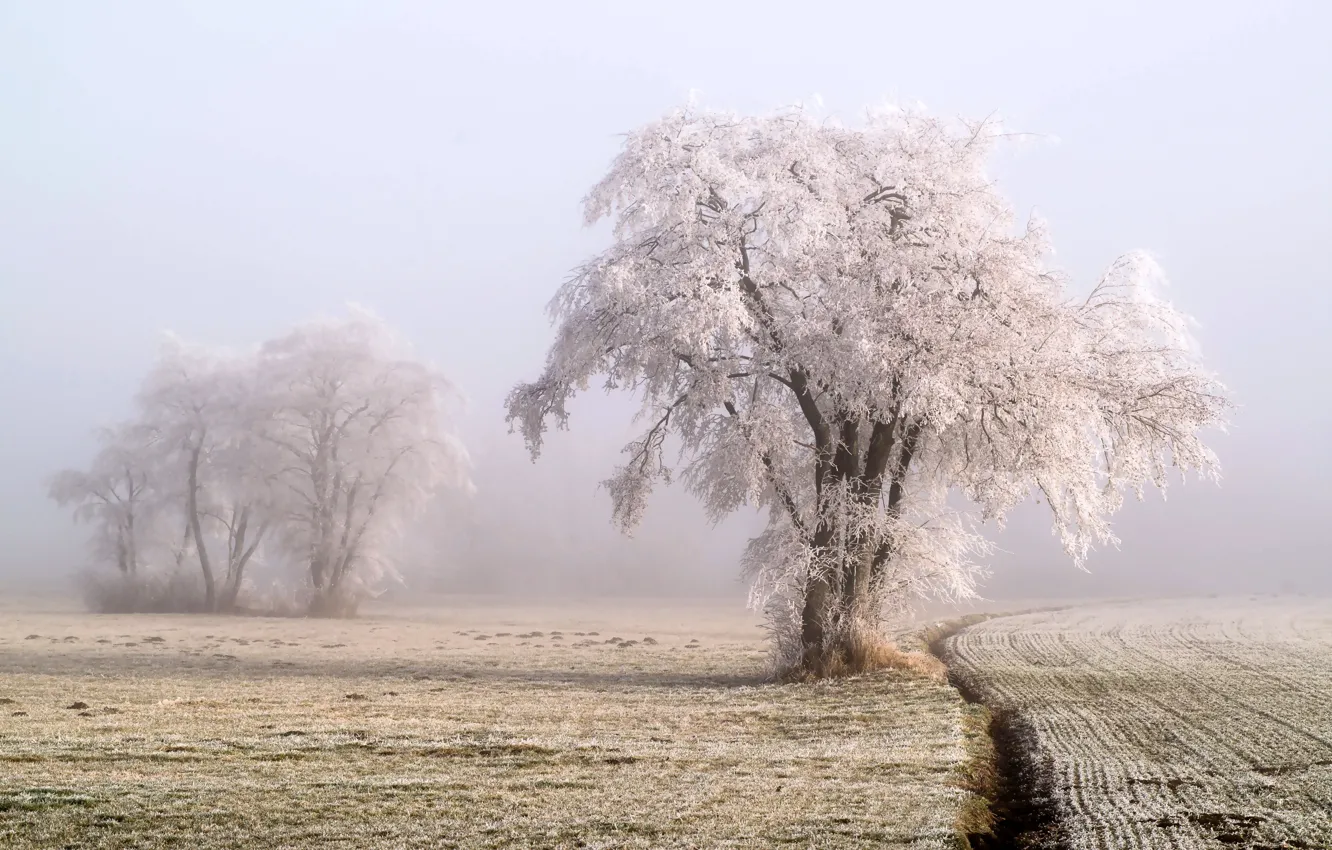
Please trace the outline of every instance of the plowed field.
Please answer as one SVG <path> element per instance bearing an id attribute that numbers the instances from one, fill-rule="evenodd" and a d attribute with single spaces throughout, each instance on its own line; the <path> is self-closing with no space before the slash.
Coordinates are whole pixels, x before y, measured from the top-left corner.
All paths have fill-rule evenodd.
<path id="1" fill-rule="evenodd" d="M 955 679 L 999 714 L 1024 752 L 1026 793 L 1042 798 L 1055 823 L 1041 834 L 1027 834 L 1019 844 L 1087 848 L 1332 847 L 1332 601 L 1261 598 L 1114 604 L 998 618 L 970 627 L 946 642 L 947 659 Z"/>

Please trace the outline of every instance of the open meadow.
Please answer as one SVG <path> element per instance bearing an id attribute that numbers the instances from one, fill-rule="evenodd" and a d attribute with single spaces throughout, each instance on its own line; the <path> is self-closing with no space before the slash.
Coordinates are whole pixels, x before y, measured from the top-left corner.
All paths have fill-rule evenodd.
<path id="1" fill-rule="evenodd" d="M 765 634 L 741 605 L 628 602 L 540 607 L 462 601 L 444 608 L 381 609 L 351 621 L 160 615 L 94 615 L 50 605 L 3 612 L 0 636 L 0 847 L 617 847 L 954 847 L 977 800 L 967 791 L 971 748 L 980 740 L 974 710 L 938 678 L 894 672 L 830 684 L 767 684 Z"/>
<path id="2" fill-rule="evenodd" d="M 0 610 L 0 847 L 100 847 L 961 847 L 983 822 L 988 715 L 929 672 L 885 672 L 831 683 L 771 683 L 761 621 L 736 603 L 629 600 L 531 605 L 454 598 L 410 608 L 376 605 L 358 620 L 89 614 L 49 601 Z M 1104 848 L 1324 848 L 1332 845 L 1332 612 L 1322 599 L 1250 599 L 1088 603 L 985 619 L 940 642 L 955 684 L 994 711 L 1000 750 L 999 836 L 978 846 Z M 923 614 L 918 629 L 959 612 L 938 610 Z M 1010 611 L 1043 607 L 1031 600 L 992 608 Z"/>
<path id="3" fill-rule="evenodd" d="M 1325 599 L 1248 598 L 1122 603 L 1004 617 L 974 625 L 946 641 L 946 659 L 955 682 L 991 707 L 1022 762 L 1012 783 L 1024 785 L 1030 829 L 1016 846 L 1095 848 L 1332 848 L 1332 603 Z"/>

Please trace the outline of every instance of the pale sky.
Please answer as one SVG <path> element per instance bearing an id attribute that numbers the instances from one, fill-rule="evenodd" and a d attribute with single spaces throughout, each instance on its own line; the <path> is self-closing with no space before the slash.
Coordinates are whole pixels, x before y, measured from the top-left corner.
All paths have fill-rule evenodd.
<path id="1" fill-rule="evenodd" d="M 1332 272 L 1323 247 L 1332 228 L 1332 107 L 1331 6 L 1320 2 L 715 3 L 147 2 L 0 2 L 0 577 L 65 574 L 82 563 L 78 534 L 44 494 L 48 474 L 90 458 L 92 429 L 129 413 L 129 399 L 166 329 L 202 343 L 248 346 L 292 324 L 358 301 L 396 325 L 472 399 L 463 430 L 477 460 L 479 539 L 467 562 L 441 565 L 441 572 L 472 571 L 496 586 L 716 591 L 736 587 L 738 554 L 753 516 L 713 529 L 684 493 L 662 494 L 637 540 L 623 541 L 610 526 L 608 497 L 598 490 L 630 428 L 628 400 L 588 397 L 536 467 L 503 424 L 502 397 L 514 382 L 538 374 L 551 333 L 543 307 L 573 265 L 606 244 L 606 232 L 582 228 L 580 200 L 614 157 L 620 134 L 684 102 L 692 89 L 706 106 L 758 111 L 816 98 L 850 123 L 862 107 L 888 99 L 919 101 L 935 113 L 978 117 L 997 112 L 1011 129 L 1034 135 L 1001 151 L 993 171 L 1019 211 L 1048 219 L 1061 265 L 1084 287 L 1120 252 L 1142 248 L 1156 255 L 1172 279 L 1171 298 L 1198 319 L 1202 351 L 1240 403 L 1231 432 L 1216 439 L 1226 478 L 1219 488 L 1192 483 L 1120 514 L 1121 550 L 1097 552 L 1081 574 L 1063 557 L 1036 508 L 1022 511 L 1002 536 L 990 596 L 1332 590 L 1322 525 L 1331 517 Z"/>

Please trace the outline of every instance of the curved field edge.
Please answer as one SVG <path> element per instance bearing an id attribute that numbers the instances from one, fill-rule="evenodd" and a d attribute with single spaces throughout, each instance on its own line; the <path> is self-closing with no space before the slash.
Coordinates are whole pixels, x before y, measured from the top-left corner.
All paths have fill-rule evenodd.
<path id="1" fill-rule="evenodd" d="M 915 649 L 924 649 L 943 664 L 948 682 L 966 703 L 966 730 L 969 758 L 965 769 L 967 788 L 972 794 L 961 811 L 958 823 L 963 845 L 971 850 L 1017 847 L 1026 848 L 1055 848 L 1064 846 L 1057 809 L 1037 757 L 1033 735 L 1016 713 L 986 704 L 982 693 L 972 686 L 967 677 L 956 674 L 949 663 L 948 642 L 964 630 L 996 618 L 1062 610 L 1067 606 L 1049 606 L 1013 612 L 979 612 L 940 621 L 905 636 L 900 642 Z"/>
<path id="2" fill-rule="evenodd" d="M 947 666 L 945 642 L 955 634 L 970 626 L 998 615 L 988 613 L 975 613 L 938 622 L 899 638 L 899 643 L 910 650 L 927 652 L 943 665 L 944 677 L 965 703 L 963 728 L 967 749 L 967 759 L 961 770 L 961 781 L 968 795 L 958 813 L 957 830 L 959 845 L 967 850 L 979 850 L 996 845 L 1003 804 L 1003 769 L 1009 765 L 1006 755 L 1002 757 L 996 744 L 1003 737 L 997 734 L 995 716 L 990 710 L 956 681 Z"/>
<path id="3" fill-rule="evenodd" d="M 294 847 L 715 847 L 802 846 L 951 848 L 967 846 L 963 826 L 975 803 L 980 716 L 940 679 L 898 670 L 835 682 L 783 685 L 763 682 L 767 649 L 754 625 L 711 622 L 695 611 L 659 616 L 607 613 L 505 612 L 445 612 L 446 623 L 375 620 L 336 622 L 154 616 L 18 616 L 0 625 L 0 846 L 15 847 L 289 846 Z"/>
<path id="4" fill-rule="evenodd" d="M 1332 658 L 1332 608 L 1325 600 L 1254 598 L 1239 600 L 1173 600 L 1094 606 L 979 620 L 936 641 L 936 650 L 949 661 L 952 679 L 965 694 L 992 707 L 1002 780 L 1021 775 L 1028 812 L 1017 817 L 1030 821 L 1030 805 L 1044 805 L 1049 815 L 1043 829 L 1020 830 L 996 846 L 1042 847 L 1301 848 L 1332 846 Z M 1002 811 L 1003 789 L 997 809 L 1001 834 L 1013 813 Z M 1020 755 L 1016 766 L 1002 764 L 1009 749 Z"/>

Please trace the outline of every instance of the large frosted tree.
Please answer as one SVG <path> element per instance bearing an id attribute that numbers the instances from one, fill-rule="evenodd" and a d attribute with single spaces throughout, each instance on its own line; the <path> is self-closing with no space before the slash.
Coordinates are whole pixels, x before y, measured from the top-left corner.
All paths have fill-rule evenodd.
<path id="1" fill-rule="evenodd" d="M 1092 544 L 1114 542 L 1108 522 L 1126 492 L 1165 486 L 1169 466 L 1214 477 L 1218 468 L 1199 431 L 1219 423 L 1228 403 L 1190 348 L 1186 318 L 1156 296 L 1160 272 L 1149 258 L 1135 253 L 1117 260 L 1086 296 L 1074 297 L 1047 260 L 1051 248 L 1040 221 L 1020 224 L 983 169 L 998 132 L 990 123 L 956 124 L 891 108 L 871 113 L 862 127 L 848 128 L 794 110 L 758 117 L 700 111 L 691 106 L 631 133 L 607 175 L 586 199 L 586 221 L 613 220 L 613 245 L 578 269 L 550 305 L 559 329 L 542 376 L 511 391 L 507 411 L 536 457 L 549 423 L 566 426 L 568 400 L 596 377 L 641 397 L 644 428 L 607 484 L 616 521 L 629 530 L 640 520 L 653 486 L 678 472 L 717 519 L 746 504 L 769 508 L 770 523 L 745 554 L 758 603 L 770 612 L 785 663 L 817 673 L 856 663 L 877 640 L 883 612 L 923 594 L 959 598 L 974 595 L 984 544 L 968 519 L 997 520 L 1034 491 L 1048 506 L 1066 551 L 1080 564 Z M 970 510 L 951 511 L 949 493 L 964 495 Z"/>

